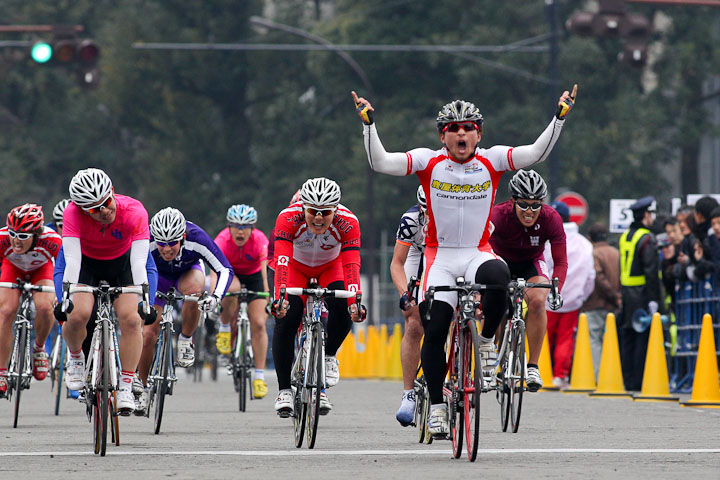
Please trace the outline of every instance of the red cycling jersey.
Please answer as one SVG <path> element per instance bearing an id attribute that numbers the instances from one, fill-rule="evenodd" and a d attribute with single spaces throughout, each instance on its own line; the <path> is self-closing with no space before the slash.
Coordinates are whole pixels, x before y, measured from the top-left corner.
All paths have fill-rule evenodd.
<path id="1" fill-rule="evenodd" d="M 32 282 L 42 279 L 52 280 L 53 261 L 57 256 L 62 244 L 62 239 L 55 231 L 46 226 L 41 234 L 37 235 L 32 247 L 25 254 L 18 254 L 13 252 L 7 226 L 0 229 L 0 260 L 2 264 L 2 281 L 14 282 L 18 276 L 24 277 L 30 273 L 39 272 L 39 275 L 32 275 Z"/>
<path id="2" fill-rule="evenodd" d="M 282 211 L 277 218 L 274 234 L 274 262 L 276 267 L 275 280 L 275 296 L 279 297 L 280 286 L 284 284 L 289 287 L 307 287 L 302 284 L 292 284 L 296 279 L 315 276 L 325 287 L 328 282 L 324 282 L 320 274 L 324 272 L 335 272 L 327 281 L 344 280 L 346 289 L 353 291 L 360 291 L 360 240 L 361 236 L 359 223 L 355 215 L 343 205 L 339 205 L 332 222 L 325 234 L 315 235 L 309 231 L 305 219 L 302 204 L 298 202 L 291 205 Z M 291 274 L 295 271 L 303 273 L 298 277 Z M 337 277 L 341 271 L 341 278 Z"/>

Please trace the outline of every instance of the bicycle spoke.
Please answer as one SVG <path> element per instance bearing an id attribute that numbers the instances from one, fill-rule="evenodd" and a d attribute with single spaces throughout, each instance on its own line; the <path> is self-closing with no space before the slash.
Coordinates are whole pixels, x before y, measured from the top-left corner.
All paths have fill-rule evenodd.
<path id="1" fill-rule="evenodd" d="M 477 330 L 474 320 L 467 322 L 467 327 L 463 330 L 464 334 L 463 361 L 463 384 L 466 446 L 469 460 L 476 461 L 479 439 L 480 405 L 480 396 L 482 388 L 481 369 Z"/>

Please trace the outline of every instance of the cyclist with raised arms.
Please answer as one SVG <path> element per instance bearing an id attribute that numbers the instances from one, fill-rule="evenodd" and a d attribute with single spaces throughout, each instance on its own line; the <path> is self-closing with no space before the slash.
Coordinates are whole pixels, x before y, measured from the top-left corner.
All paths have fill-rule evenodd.
<path id="1" fill-rule="evenodd" d="M 558 139 L 567 114 L 572 108 L 577 91 L 575 84 L 572 93 L 565 91 L 559 99 L 556 115 L 534 143 L 517 147 L 497 146 L 486 149 L 477 147 L 482 135 L 483 118 L 475 104 L 461 100 L 455 100 L 443 106 L 436 119 L 439 136 L 444 146 L 440 149 L 418 148 L 406 152 L 388 153 L 383 146 L 372 118 L 373 107 L 368 100 L 352 93 L 357 112 L 363 122 L 364 144 L 371 168 L 376 171 L 397 176 L 417 174 L 426 195 L 428 207 L 428 232 L 426 237 L 425 264 L 422 287 L 423 292 L 430 286 L 454 285 L 457 277 L 461 276 L 470 281 L 503 287 L 486 291 L 481 300 L 485 319 L 479 338 L 483 369 L 496 361 L 494 334 L 506 311 L 507 304 L 505 287 L 510 279 L 509 267 L 493 252 L 488 240 L 491 233 L 489 220 L 493 201 L 503 172 L 530 166 L 545 159 Z M 421 356 L 423 370 L 427 381 L 431 404 L 428 426 L 431 435 L 440 437 L 449 435 L 448 408 L 443 401 L 442 385 L 447 371 L 444 347 L 458 297 L 454 292 L 438 292 L 429 313 L 430 321 L 426 320 L 427 303 L 423 301 L 420 307 L 425 335 Z"/>
<path id="2" fill-rule="evenodd" d="M 227 292 L 237 292 L 243 287 L 256 292 L 268 292 L 267 267 L 268 240 L 265 234 L 255 227 L 257 216 L 256 209 L 243 203 L 229 207 L 226 217 L 229 225 L 216 236 L 215 242 L 228 260 L 234 272 Z M 267 312 L 265 308 L 269 301 L 253 295 L 248 302 L 248 316 L 250 321 L 252 348 L 254 353 L 255 367 L 252 385 L 253 398 L 263 398 L 268 393 L 264 375 L 268 346 L 268 337 L 266 329 Z M 221 322 L 216 340 L 216 345 L 219 353 L 225 355 L 230 354 L 232 350 L 232 336 L 236 334 L 239 305 L 237 297 L 224 297 L 221 302 L 222 308 L 220 315 Z M 218 275 L 211 270 L 211 287 L 217 291 Z"/>
<path id="3" fill-rule="evenodd" d="M 510 200 L 493 206 L 491 221 L 494 227 L 490 240 L 493 250 L 507 262 L 512 278 L 523 278 L 532 283 L 548 283 L 551 278 L 559 278 L 559 292 L 565 280 L 568 268 L 566 249 L 566 239 L 562 219 L 555 209 L 543 203 L 547 193 L 546 183 L 538 173 L 532 170 L 518 170 L 509 183 Z M 538 367 L 538 362 L 547 326 L 546 301 L 549 289 L 541 288 L 531 288 L 526 290 L 527 309 L 526 328 L 529 351 L 526 376 L 526 383 L 529 391 L 535 392 L 543 386 Z M 545 244 L 550 241 L 553 264 L 553 273 L 549 274 L 543 253 Z M 557 297 L 551 298 L 551 308 L 556 309 L 562 305 L 562 298 L 558 293 Z"/>
<path id="4" fill-rule="evenodd" d="M 63 275 L 63 283 L 96 286 L 103 280 L 114 286 L 148 285 L 146 266 L 149 253 L 149 238 L 148 215 L 143 205 L 136 199 L 115 193 L 111 180 L 104 171 L 94 168 L 79 170 L 70 182 L 69 191 L 72 202 L 65 209 L 63 216 L 63 248 L 66 265 Z M 115 299 L 114 306 L 121 332 L 119 344 L 119 353 L 122 369 L 116 405 L 121 414 L 128 415 L 135 409 L 135 400 L 132 391 L 132 381 L 142 349 L 142 323 L 139 310 L 148 311 L 150 307 L 136 294 L 122 294 Z M 82 389 L 84 382 L 85 357 L 81 347 L 86 336 L 86 325 L 93 311 L 94 299 L 92 293 L 74 293 L 71 299 L 71 305 L 66 306 L 67 320 L 63 326 L 63 335 L 67 343 L 70 354 L 66 377 L 67 386 L 72 390 Z"/>
<path id="5" fill-rule="evenodd" d="M 25 204 L 12 209 L 7 216 L 7 225 L 0 230 L 0 282 L 16 282 L 18 278 L 36 285 L 52 285 L 53 262 L 61 247 L 61 238 L 55 231 L 44 225 L 44 215 L 41 206 L 34 204 Z M 53 324 L 53 295 L 42 292 L 33 292 L 33 299 L 36 310 L 34 325 L 35 329 L 35 341 L 33 346 L 32 363 L 33 375 L 36 380 L 45 380 L 49 370 L 48 355 L 45 350 L 45 343 Z M 13 342 L 12 326 L 16 315 L 20 297 L 20 290 L 0 287 L 0 398 L 5 397 L 8 386 L 8 368 Z"/>
<path id="6" fill-rule="evenodd" d="M 200 310 L 213 311 L 227 291 L 234 274 L 229 262 L 212 239 L 202 228 L 187 220 L 178 209 L 167 207 L 155 214 L 150 221 L 150 249 L 159 273 L 158 290 L 167 293 L 173 287 L 183 295 L 201 294 L 205 283 L 205 274 L 202 262 L 206 263 L 219 279 L 216 283 L 212 294 L 196 302 L 184 302 L 181 310 L 182 328 L 177 341 L 177 365 L 186 368 L 192 366 L 195 360 L 194 347 L 192 337 L 199 321 Z M 143 384 L 147 384 L 147 379 L 155 351 L 155 346 L 160 328 L 160 322 L 154 322 L 143 327 L 143 350 L 138 367 L 138 374 Z M 144 391 L 138 400 L 136 414 L 144 414 L 148 403 L 148 392 Z M 159 318 L 166 303 L 164 299 L 157 297 L 153 302 Z"/>
<path id="7" fill-rule="evenodd" d="M 396 418 L 401 425 L 406 426 L 410 425 L 414 419 L 415 401 L 414 382 L 420 358 L 420 344 L 423 334 L 423 329 L 416 298 L 411 298 L 412 292 L 406 291 L 412 276 L 418 279 L 422 276 L 422 262 L 424 246 L 427 214 L 427 204 L 423 187 L 419 186 L 417 192 L 417 203 L 404 213 L 400 221 L 396 236 L 396 241 L 390 266 L 392 280 L 400 295 L 399 305 L 405 320 L 405 328 L 401 344 L 401 362 L 403 374 L 403 384 L 404 388 L 401 405 L 396 414 Z"/>
<path id="8" fill-rule="evenodd" d="M 280 286 L 307 288 L 310 279 L 315 278 L 321 287 L 354 291 L 360 291 L 360 227 L 356 216 L 340 203 L 341 193 L 338 183 L 323 177 L 306 180 L 300 191 L 300 201 L 290 205 L 278 215 L 275 227 L 275 261 L 276 265 L 274 298 L 271 309 L 277 320 L 275 325 L 272 348 L 279 388 L 274 408 L 280 417 L 287 418 L 293 414 L 293 395 L 291 389 L 291 374 L 294 352 L 294 341 L 303 316 L 304 300 L 299 296 L 290 296 L 285 300 L 280 298 Z M 358 322 L 364 319 L 365 309 L 361 306 L 359 311 L 354 298 L 346 300 L 330 298 L 326 300 L 328 312 L 325 365 L 326 382 L 328 387 L 336 385 L 339 380 L 338 362 L 336 356 L 337 351 L 350 331 L 353 321 Z M 323 390 L 320 399 L 320 413 L 326 415 L 333 408 Z"/>

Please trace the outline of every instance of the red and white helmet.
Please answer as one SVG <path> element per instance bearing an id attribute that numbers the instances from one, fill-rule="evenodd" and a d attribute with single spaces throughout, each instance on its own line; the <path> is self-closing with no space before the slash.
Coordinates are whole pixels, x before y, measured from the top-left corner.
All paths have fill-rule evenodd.
<path id="1" fill-rule="evenodd" d="M 19 233 L 34 233 L 43 228 L 44 220 L 44 215 L 41 206 L 28 203 L 14 208 L 10 211 L 7 217 L 7 228 Z"/>

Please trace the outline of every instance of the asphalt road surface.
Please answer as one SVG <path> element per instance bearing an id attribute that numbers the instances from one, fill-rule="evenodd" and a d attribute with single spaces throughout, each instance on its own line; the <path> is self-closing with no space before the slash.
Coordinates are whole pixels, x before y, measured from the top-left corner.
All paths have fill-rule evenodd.
<path id="1" fill-rule="evenodd" d="M 476 463 L 452 459 L 449 441 L 436 441 L 431 445 L 418 444 L 415 428 L 401 428 L 394 418 L 403 387 L 397 382 L 357 380 L 343 380 L 328 392 L 335 409 L 320 420 L 316 449 L 294 448 L 292 420 L 277 418 L 272 407 L 277 390 L 273 372 L 268 372 L 270 392 L 267 398 L 249 403 L 247 412 L 240 413 L 230 378 L 223 374 L 217 381 L 194 382 L 179 370 L 179 382 L 166 404 L 162 433 L 154 435 L 152 421 L 143 417 L 121 417 L 121 446 L 109 445 L 106 458 L 92 454 L 92 431 L 83 408 L 76 400 L 63 399 L 59 416 L 54 416 L 50 381 L 33 382 L 31 390 L 24 392 L 18 429 L 12 429 L 13 403 L 0 399 L 0 479 L 46 478 L 86 479 L 119 478 L 130 480 L 166 477 L 195 479 L 234 478 L 377 478 L 449 478 L 453 475 L 471 475 L 486 478 L 665 478 L 720 479 L 720 410 L 683 408 L 674 403 L 634 403 L 628 400 L 591 398 L 584 395 L 543 392 L 525 395 L 520 431 L 515 434 L 500 432 L 499 407 L 493 394 L 483 395 L 480 451 Z"/>

